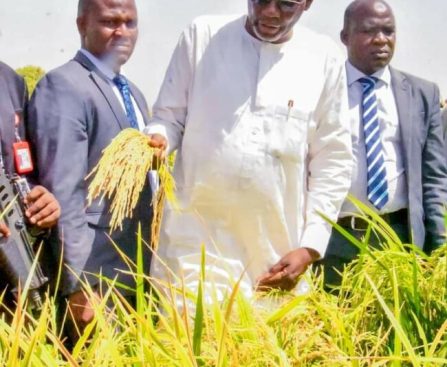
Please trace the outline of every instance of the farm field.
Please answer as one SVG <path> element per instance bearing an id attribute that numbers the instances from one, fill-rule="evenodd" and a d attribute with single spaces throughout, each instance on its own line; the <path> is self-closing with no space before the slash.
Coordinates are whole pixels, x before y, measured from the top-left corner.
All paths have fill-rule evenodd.
<path id="1" fill-rule="evenodd" d="M 298 296 L 287 294 L 269 294 L 254 300 L 245 299 L 238 291 L 237 283 L 224 302 L 205 302 L 202 284 L 207 275 L 202 271 L 198 294 L 191 294 L 185 289 L 170 289 L 167 295 L 143 292 L 144 283 L 151 280 L 136 270 L 137 283 L 137 306 L 135 310 L 117 293 L 113 281 L 105 299 L 95 302 L 96 317 L 71 351 L 65 346 L 57 320 L 61 318 L 53 297 L 48 296 L 40 316 L 33 317 L 25 311 L 23 301 L 12 316 L 12 322 L 7 322 L 4 314 L 0 320 L 0 365 L 7 366 L 257 366 L 447 366 L 447 247 L 440 248 L 428 257 L 415 248 L 400 243 L 386 225 L 380 222 L 372 227 L 388 236 L 383 250 L 371 249 L 363 243 L 356 243 L 362 253 L 358 260 L 345 270 L 342 283 L 335 295 L 323 290 L 321 277 L 310 275 L 310 293 Z M 173 299 L 180 299 L 184 305 L 193 303 L 193 307 L 176 307 Z"/>

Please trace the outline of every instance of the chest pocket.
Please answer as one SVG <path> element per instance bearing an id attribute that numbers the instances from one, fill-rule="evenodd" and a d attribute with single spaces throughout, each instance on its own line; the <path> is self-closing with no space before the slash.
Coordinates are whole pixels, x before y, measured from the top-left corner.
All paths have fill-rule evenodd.
<path id="1" fill-rule="evenodd" d="M 266 124 L 265 129 L 267 134 L 268 148 L 268 153 L 280 159 L 296 162 L 304 162 L 307 150 L 308 132 L 310 120 L 310 115 L 294 108 L 282 107 L 276 106 L 271 112 L 265 122 Z"/>

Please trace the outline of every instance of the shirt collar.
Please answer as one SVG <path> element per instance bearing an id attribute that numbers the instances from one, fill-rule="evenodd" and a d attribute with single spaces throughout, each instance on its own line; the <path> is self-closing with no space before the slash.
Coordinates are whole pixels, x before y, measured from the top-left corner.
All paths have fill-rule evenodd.
<path id="1" fill-rule="evenodd" d="M 368 76 L 362 72 L 352 65 L 348 60 L 346 63 L 346 70 L 348 86 L 350 87 L 359 79 L 363 77 Z M 387 86 L 391 85 L 391 75 L 390 71 L 389 66 L 387 66 L 379 70 L 370 76 L 373 76 Z"/>
<path id="2" fill-rule="evenodd" d="M 105 77 L 111 81 L 113 81 L 113 79 L 116 75 L 116 74 L 106 63 L 95 56 L 87 50 L 83 48 L 79 49 L 94 65 Z"/>

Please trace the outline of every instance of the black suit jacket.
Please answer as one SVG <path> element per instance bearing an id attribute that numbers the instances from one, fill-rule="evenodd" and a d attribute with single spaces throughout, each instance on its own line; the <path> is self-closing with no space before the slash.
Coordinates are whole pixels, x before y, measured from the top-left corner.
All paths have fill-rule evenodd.
<path id="1" fill-rule="evenodd" d="M 438 88 L 435 84 L 395 69 L 391 68 L 392 87 L 396 101 L 403 144 L 402 154 L 403 153 L 407 183 L 409 210 L 410 236 L 415 244 L 428 252 L 445 243 L 445 227 L 444 223 L 445 207 L 447 200 L 447 160 L 440 106 L 440 96 Z"/>
<path id="2" fill-rule="evenodd" d="M 408 236 L 414 244 L 428 252 L 445 243 L 445 227 L 444 222 L 445 206 L 447 202 L 447 167 L 446 146 L 443 135 L 443 130 L 440 107 L 440 97 L 438 88 L 435 84 L 403 72 L 390 68 L 391 74 L 391 84 L 397 107 L 402 144 L 402 150 L 407 184 L 408 202 Z M 347 243 L 348 241 L 333 230 L 325 256 L 335 256 L 350 259 L 356 252 L 355 248 Z"/>
<path id="3" fill-rule="evenodd" d="M 63 293 L 68 294 L 80 289 L 79 279 L 85 277 L 93 284 L 98 283 L 97 275 L 101 274 L 111 279 L 118 277 L 120 282 L 130 286 L 134 284 L 132 277 L 124 275 L 122 271 L 129 270 L 126 263 L 117 251 L 108 236 L 110 217 L 108 200 L 96 200 L 88 207 L 86 201 L 88 183 L 84 179 L 98 162 L 104 149 L 121 130 L 130 126 L 124 110 L 105 77 L 90 61 L 83 53 L 79 52 L 74 59 L 47 74 L 38 84 L 30 102 L 28 132 L 36 153 L 39 181 L 55 195 L 61 205 L 61 215 L 58 225 L 58 242 L 54 244 L 56 254 L 63 245 L 64 264 Z M 118 229 L 111 234 L 111 238 L 124 254 L 134 261 L 136 257 L 136 234 L 138 222 L 142 224 L 144 240 L 149 241 L 151 215 L 151 190 L 147 183 L 132 219 L 125 222 L 122 231 Z M 131 92 L 145 118 L 148 118 L 148 108 L 142 93 L 130 82 Z M 147 250 L 145 259 L 149 271 L 150 254 Z"/>
<path id="4" fill-rule="evenodd" d="M 22 77 L 16 74 L 13 69 L 0 61 L 0 134 L 1 154 L 6 172 L 11 174 L 15 171 L 14 166 L 12 149 L 12 145 L 15 140 L 15 125 L 16 113 L 23 118 L 26 114 L 27 96 L 26 86 Z M 0 293 L 7 285 L 5 276 L 0 268 Z M 9 302 L 10 295 L 8 295 L 5 302 Z"/>
<path id="5" fill-rule="evenodd" d="M 14 172 L 12 145 L 15 140 L 15 124 L 16 114 L 22 119 L 20 126 L 18 131 L 23 132 L 24 128 L 23 121 L 26 117 L 27 95 L 26 85 L 22 77 L 15 73 L 13 69 L 0 61 L 0 133 L 1 151 L 6 171 L 10 174 Z"/>

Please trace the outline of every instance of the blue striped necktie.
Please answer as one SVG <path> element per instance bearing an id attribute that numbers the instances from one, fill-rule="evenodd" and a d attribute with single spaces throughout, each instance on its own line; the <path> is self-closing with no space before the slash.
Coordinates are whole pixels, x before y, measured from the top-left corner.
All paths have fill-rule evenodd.
<path id="1" fill-rule="evenodd" d="M 118 88 L 123 99 L 124 104 L 127 117 L 131 127 L 137 129 L 139 129 L 136 115 L 134 107 L 132 102 L 128 83 L 125 77 L 119 74 L 112 80 Z"/>
<path id="2" fill-rule="evenodd" d="M 362 108 L 362 116 L 367 162 L 367 193 L 368 199 L 376 209 L 381 210 L 388 201 L 388 187 L 385 163 L 378 115 L 377 102 L 375 91 L 375 87 L 377 79 L 373 77 L 363 77 L 358 80 L 362 85 L 363 89 Z"/>

